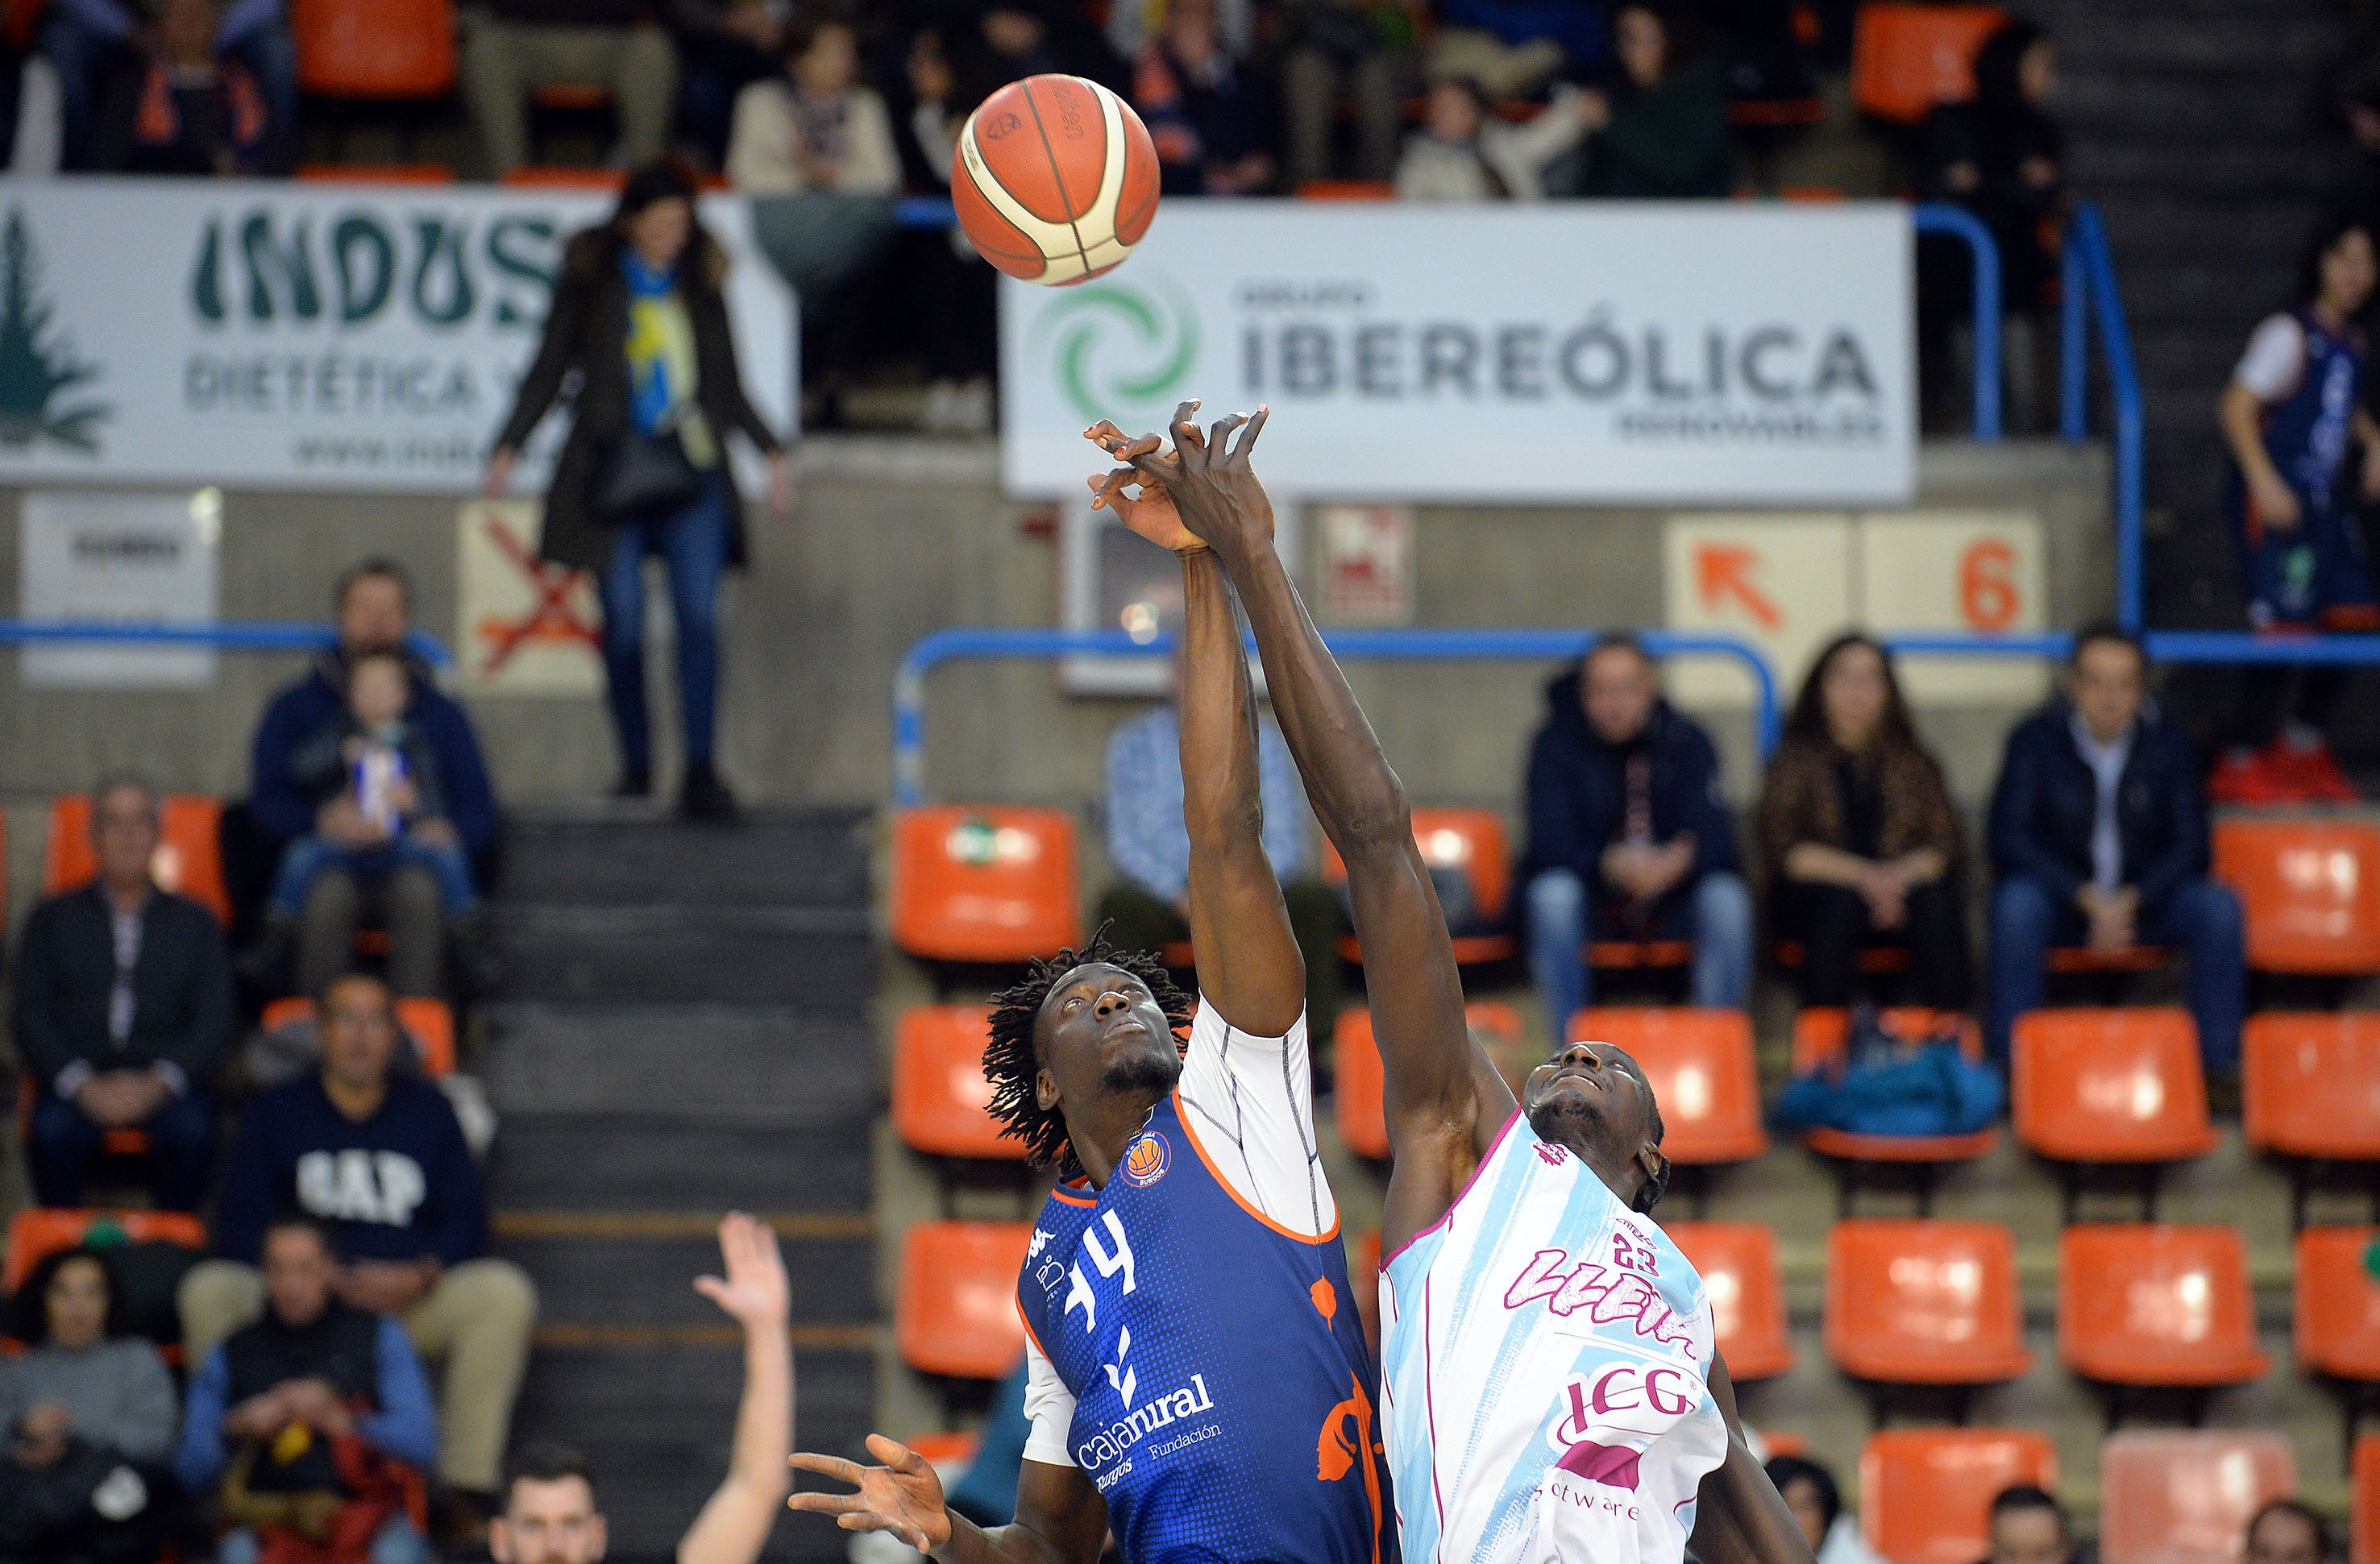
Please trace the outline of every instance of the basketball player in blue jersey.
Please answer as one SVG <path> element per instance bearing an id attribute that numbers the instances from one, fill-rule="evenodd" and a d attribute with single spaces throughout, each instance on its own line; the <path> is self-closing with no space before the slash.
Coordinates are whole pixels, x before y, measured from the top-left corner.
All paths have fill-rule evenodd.
<path id="1" fill-rule="evenodd" d="M 1182 523 L 1208 543 L 1249 615 L 1281 725 L 1321 822 L 1344 860 L 1383 1064 L 1394 1162 L 1384 1222 L 1382 1423 L 1406 1559 L 1523 1564 L 1680 1564 L 1689 1545 L 1700 1564 L 1812 1564 L 1803 1534 L 1742 1442 L 1707 1300 L 1692 1267 L 1646 1216 L 1667 1182 L 1660 1116 L 1645 1073 L 1619 1048 L 1586 1042 L 1562 1049 L 1530 1076 L 1521 1104 L 1468 1035 L 1452 951 L 1400 785 L 1271 545 L 1269 503 L 1246 462 L 1198 443 L 1186 404 L 1174 423 L 1175 453 L 1160 456 L 1148 437 L 1123 453 L 1147 481 L 1172 497 Z"/>
<path id="2" fill-rule="evenodd" d="M 1375 1414 L 1377 1377 L 1349 1288 L 1335 1206 L 1316 1152 L 1300 956 L 1263 843 L 1255 702 L 1221 567 L 1159 491 L 1134 492 L 1130 470 L 1093 480 L 1099 502 L 1180 556 L 1185 600 L 1180 721 L 1185 820 L 1192 845 L 1188 911 L 1203 1003 L 1196 1017 L 1153 960 L 1092 946 L 1043 964 L 998 1000 L 985 1067 L 1009 1133 L 1063 1174 L 1038 1219 L 1017 1293 L 1028 1340 L 1027 1441 L 1013 1524 L 989 1533 L 948 1510 L 931 1467 L 892 1439 L 870 1437 L 876 1466 L 804 1453 L 795 1465 L 856 1485 L 856 1493 L 798 1493 L 793 1508 L 835 1516 L 844 1529 L 890 1531 L 939 1559 L 1093 1564 L 1111 1528 L 1128 1564 L 1258 1560 L 1373 1564 L 1395 1558 Z M 1224 454 L 1235 420 L 1223 421 L 1210 450 L 1245 469 L 1255 428 Z M 1105 425 L 1090 434 L 1107 449 L 1142 450 Z M 1189 1021 L 1186 1057 L 1174 1036 Z"/>

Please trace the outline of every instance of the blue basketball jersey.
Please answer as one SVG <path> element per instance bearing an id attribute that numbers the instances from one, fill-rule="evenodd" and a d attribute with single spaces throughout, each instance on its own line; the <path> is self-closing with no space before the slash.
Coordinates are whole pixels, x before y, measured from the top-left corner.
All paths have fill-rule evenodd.
<path id="1" fill-rule="evenodd" d="M 2359 335 L 2329 332 L 2309 309 L 2293 313 L 2303 336 L 2304 362 L 2296 386 L 2285 398 L 2265 406 L 2263 434 L 2268 455 L 2302 501 L 2322 511 L 2332 508 L 2339 473 L 2350 445 L 2352 415 L 2359 405 L 2364 357 Z"/>
<path id="2" fill-rule="evenodd" d="M 1059 1185 L 1039 1215 L 1018 1287 L 1020 1310 L 1036 1343 L 1075 1399 L 1069 1454 L 1106 1499 L 1111 1529 L 1130 1564 L 1184 1560 L 1372 1563 L 1395 1557 L 1375 1412 L 1377 1376 L 1353 1300 L 1336 1221 L 1318 1239 L 1280 1227 L 1237 1199 L 1184 1121 L 1177 1094 L 1160 1103 L 1102 1190 L 1079 1181 Z"/>

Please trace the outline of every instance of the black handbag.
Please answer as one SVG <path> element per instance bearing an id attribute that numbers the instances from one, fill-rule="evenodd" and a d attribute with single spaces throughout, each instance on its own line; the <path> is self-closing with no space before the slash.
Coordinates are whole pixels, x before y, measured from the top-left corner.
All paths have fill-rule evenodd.
<path id="1" fill-rule="evenodd" d="M 613 518 L 674 511 L 691 503 L 700 495 L 706 477 L 687 457 L 678 430 L 672 429 L 650 434 L 632 432 L 623 437 L 612 449 L 594 492 L 594 509 Z"/>

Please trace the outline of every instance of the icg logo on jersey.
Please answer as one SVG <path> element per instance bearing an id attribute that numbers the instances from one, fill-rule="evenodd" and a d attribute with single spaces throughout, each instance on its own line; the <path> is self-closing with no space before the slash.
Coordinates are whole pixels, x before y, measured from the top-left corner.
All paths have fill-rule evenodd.
<path id="1" fill-rule="evenodd" d="M 1164 1136 L 1155 1130 L 1147 1130 L 1137 1136 L 1127 1146 L 1120 1168 L 1121 1175 L 1130 1186 L 1144 1189 L 1155 1184 L 1164 1177 L 1170 1166 L 1170 1146 Z"/>

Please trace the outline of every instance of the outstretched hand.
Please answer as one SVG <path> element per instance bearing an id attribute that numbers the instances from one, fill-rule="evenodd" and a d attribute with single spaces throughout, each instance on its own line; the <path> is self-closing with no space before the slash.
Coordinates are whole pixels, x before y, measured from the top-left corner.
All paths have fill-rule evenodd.
<path id="1" fill-rule="evenodd" d="M 735 1211 L 723 1218 L 718 1231 L 725 1278 L 705 1276 L 695 1279 L 694 1288 L 746 1326 L 783 1326 L 789 1315 L 788 1279 L 775 1232 L 763 1220 Z"/>
<path id="2" fill-rule="evenodd" d="M 801 1451 L 789 1457 L 791 1466 L 854 1485 L 855 1493 L 796 1492 L 787 1499 L 789 1509 L 835 1517 L 837 1525 L 847 1531 L 889 1531 L 923 1554 L 948 1543 L 953 1530 L 939 1476 L 925 1458 L 882 1435 L 869 1435 L 867 1443 L 869 1452 L 885 1464 L 868 1467 L 845 1459 Z"/>
<path id="3" fill-rule="evenodd" d="M 1108 509 L 1135 533 L 1179 554 L 1205 548 L 1204 541 L 1184 526 L 1170 493 L 1148 481 L 1140 471 L 1128 464 L 1104 475 L 1093 475 L 1087 480 L 1093 493 L 1092 509 Z M 1127 463 L 1143 456 L 1172 462 L 1171 456 L 1156 457 L 1163 443 L 1159 436 L 1149 433 L 1135 439 L 1126 437 L 1111 420 L 1103 420 L 1086 430 L 1086 437 L 1111 455 Z"/>
<path id="4" fill-rule="evenodd" d="M 1212 546 L 1229 560 L 1269 545 L 1273 535 L 1273 515 L 1269 500 L 1250 465 L 1251 451 L 1269 414 L 1262 405 L 1253 416 L 1234 413 L 1216 421 L 1210 430 L 1202 430 L 1194 420 L 1200 404 L 1193 399 L 1178 406 L 1172 426 L 1173 451 L 1160 455 L 1154 435 L 1111 449 L 1140 477 L 1143 495 L 1164 495 L 1187 535 Z M 1108 484 L 1121 488 L 1112 473 Z"/>

